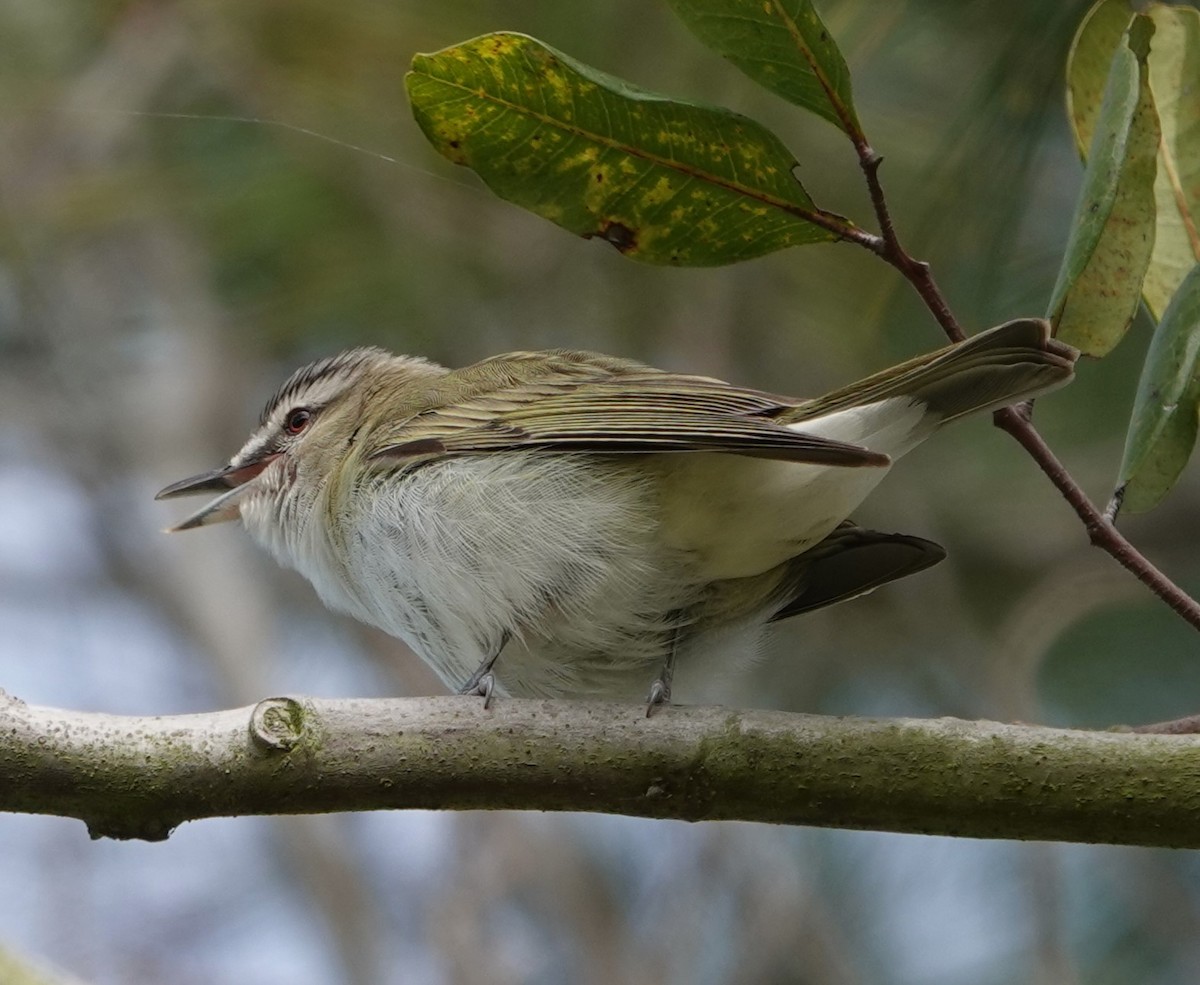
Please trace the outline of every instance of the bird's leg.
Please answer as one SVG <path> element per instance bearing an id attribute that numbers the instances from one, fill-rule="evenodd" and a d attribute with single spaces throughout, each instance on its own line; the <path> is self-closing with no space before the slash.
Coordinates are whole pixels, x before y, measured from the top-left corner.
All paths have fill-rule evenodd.
<path id="1" fill-rule="evenodd" d="M 489 709 L 495 687 L 495 678 L 492 669 L 499 656 L 509 641 L 510 633 L 505 631 L 498 645 L 481 663 L 472 675 L 458 690 L 459 695 L 476 695 L 484 697 L 484 710 Z"/>
<path id="2" fill-rule="evenodd" d="M 682 633 L 681 627 L 677 626 L 672 630 L 670 646 L 662 667 L 658 676 L 652 684 L 647 698 L 646 717 L 650 718 L 656 708 L 670 703 L 671 690 L 676 658 Z"/>

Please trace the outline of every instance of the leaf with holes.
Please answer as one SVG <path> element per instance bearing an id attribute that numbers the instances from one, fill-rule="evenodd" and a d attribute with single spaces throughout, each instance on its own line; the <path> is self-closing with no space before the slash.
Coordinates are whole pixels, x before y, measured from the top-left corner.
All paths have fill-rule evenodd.
<path id="1" fill-rule="evenodd" d="M 1156 331 L 1148 353 L 1137 392 L 1118 483 L 1117 496 L 1126 510 L 1140 513 L 1154 508 L 1174 485 L 1193 450 L 1200 421 L 1200 265 L 1194 266 L 1172 299 Z"/>
<path id="2" fill-rule="evenodd" d="M 627 256 L 646 262 L 695 266 L 726 264 L 795 245 L 834 240 L 857 230 L 849 221 L 818 208 L 792 173 L 797 162 L 776 136 L 750 119 L 728 111 L 673 100 L 646 91 L 580 63 L 528 36 L 498 32 L 428 55 L 416 55 L 406 83 L 415 118 L 432 145 L 453 162 L 472 168 L 496 194 L 585 237 L 601 237 Z"/>
<path id="3" fill-rule="evenodd" d="M 1121 340 L 1136 311 L 1154 240 L 1155 224 L 1154 184 L 1160 130 L 1149 87 L 1148 53 L 1154 26 L 1150 18 L 1136 14 L 1113 54 L 1088 154 L 1088 162 L 1068 244 L 1048 312 L 1058 338 L 1092 356 L 1104 356 Z"/>
<path id="4" fill-rule="evenodd" d="M 1200 74 L 1200 10 L 1152 3 L 1145 10 L 1155 25 L 1149 60 L 1149 83 L 1161 127 L 1154 192 L 1156 208 L 1155 242 L 1141 293 L 1155 320 L 1162 317 L 1172 296 L 1194 264 L 1200 262 L 1200 99 L 1196 96 Z M 1109 63 L 1134 15 L 1126 0 L 1102 0 L 1088 13 L 1073 43 L 1067 69 L 1069 113 L 1079 149 L 1085 158 L 1093 136 Z"/>
<path id="5" fill-rule="evenodd" d="M 680 18 L 703 43 L 731 61 L 756 82 L 785 99 L 832 122 L 855 140 L 865 140 L 853 105 L 850 74 L 842 54 L 809 0 L 668 0 Z"/>

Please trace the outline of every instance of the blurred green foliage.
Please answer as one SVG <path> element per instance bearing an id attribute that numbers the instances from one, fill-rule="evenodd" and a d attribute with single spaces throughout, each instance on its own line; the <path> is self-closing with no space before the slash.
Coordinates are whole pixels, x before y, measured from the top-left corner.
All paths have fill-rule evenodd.
<path id="1" fill-rule="evenodd" d="M 602 242 L 586 242 L 500 201 L 430 149 L 409 114 L 401 81 L 412 57 L 491 30 L 521 30 L 647 88 L 745 111 L 783 137 L 818 203 L 868 224 L 870 213 L 853 153 L 837 130 L 764 92 L 693 39 L 664 3 L 515 0 L 383 0 L 162 3 L 9 0 L 0 18 L 0 423 L 29 430 L 33 446 L 94 496 L 94 526 L 118 583 L 165 548 L 145 542 L 164 519 L 137 510 L 163 482 L 232 452 L 277 379 L 302 360 L 352 344 L 377 343 L 457 364 L 508 349 L 564 346 L 604 350 L 781 392 L 816 394 L 943 341 L 927 312 L 892 270 L 848 245 L 813 246 L 714 271 L 656 269 L 630 263 Z M 958 425 L 904 461 L 862 511 L 861 523 L 932 537 L 951 552 L 943 566 L 850 604 L 794 621 L 747 676 L 732 679 L 720 701 L 836 713 L 959 714 L 1093 726 L 1164 719 L 1196 709 L 1198 650 L 1190 632 L 1110 561 L 1091 549 L 1074 517 L 1014 443 L 979 421 Z M 819 8 L 852 69 L 857 112 L 877 151 L 897 222 L 909 249 L 926 260 L 969 329 L 1046 310 L 1081 176 L 1062 102 L 1064 53 L 1088 1 L 827 0 Z M 1148 852 L 1135 856 L 1147 889 L 1096 915 L 1104 864 L 1062 874 L 1022 845 L 1027 868 L 1005 884 L 1036 912 L 1041 939 L 1014 919 L 985 929 L 1022 947 L 962 974 L 908 981 L 1181 982 L 1198 978 L 1195 874 Z M 763 857 L 753 869 L 752 834 L 720 828 L 700 865 L 637 862 L 671 890 L 704 900 L 714 871 L 729 877 L 732 901 L 696 937 L 794 975 L 794 926 L 763 945 L 759 925 L 739 925 L 737 938 L 706 933 L 770 895 L 783 860 L 812 870 L 819 894 L 780 911 L 847 961 L 827 981 L 898 981 L 879 912 L 893 897 L 859 834 L 760 840 Z M 1140 319 L 1110 359 L 1084 365 L 1074 386 L 1039 403 L 1036 422 L 1095 499 L 1107 495 L 1149 333 Z M 1190 471 L 1160 511 L 1122 523 L 1133 541 L 1181 582 L 1200 590 L 1200 481 Z M 537 846 L 520 878 L 492 891 L 526 921 L 542 899 L 566 923 L 543 858 L 544 833 L 525 836 Z M 604 915 L 611 940 L 652 939 L 668 909 L 621 896 Z M 478 902 L 476 862 L 523 858 L 520 836 L 482 851 L 463 820 L 465 898 Z M 298 626 L 323 618 L 310 592 L 281 580 L 269 598 Z M 582 872 L 571 899 L 584 899 L 621 864 L 634 867 L 624 841 Z M 669 849 L 711 836 L 672 827 Z M 1172 902 L 1169 928 L 1145 898 Z M 655 947 L 646 981 L 671 958 Z M 1037 880 L 1062 879 L 1066 903 Z M 995 873 L 974 888 L 992 900 Z M 180 395 L 191 379 L 203 381 L 201 395 Z M 940 876 L 933 862 L 913 878 Z"/>
<path id="2" fill-rule="evenodd" d="M 854 157 L 837 131 L 769 95 L 700 45 L 665 9 L 623 0 L 588 7 L 461 0 L 441 6 L 363 1 L 334 7 L 311 0 L 250 6 L 216 1 L 179 10 L 152 5 L 10 5 L 0 16 L 8 59 L 3 97 L 14 126 L 10 168 L 25 169 L 28 192 L 6 198 L 8 257 L 18 280 L 107 231 L 169 226 L 197 243 L 230 345 L 286 367 L 304 358 L 354 343 L 376 342 L 460 363 L 508 348 L 562 345 L 607 350 L 785 391 L 813 394 L 942 341 L 925 310 L 893 271 L 848 246 L 818 246 L 712 272 L 649 270 L 628 263 L 603 243 L 581 241 L 501 202 L 429 149 L 408 113 L 401 82 L 411 56 L 489 29 L 521 29 L 647 87 L 744 109 L 784 136 L 817 200 L 867 224 L 870 214 Z M 843 0 L 821 8 L 852 69 L 859 115 L 884 160 L 883 177 L 909 249 L 929 260 L 961 319 L 972 329 L 1045 308 L 1080 176 L 1062 106 L 1063 54 L 1086 4 L 903 2 L 880 9 Z M 940 537 L 959 559 L 956 588 L 971 623 L 995 627 L 1045 565 L 1083 550 L 1081 532 L 1028 462 L 981 422 L 951 433 L 897 473 L 866 509 L 872 522 Z M 1077 384 L 1039 409 L 1039 424 L 1093 489 L 1112 472 L 1146 334 L 1136 330 L 1110 361 L 1084 367 Z M 1184 493 L 1176 508 L 1144 526 L 1145 547 L 1188 569 L 1183 537 L 1198 531 Z M 927 657 L 955 646 L 918 615 L 896 611 L 873 645 L 885 660 L 901 623 Z M 1166 633 L 1171 619 L 1146 596 L 1132 603 Z M 906 603 L 869 598 L 857 605 L 882 610 L 931 603 L 924 592 Z M 784 638 L 787 649 L 822 629 L 817 623 Z"/>

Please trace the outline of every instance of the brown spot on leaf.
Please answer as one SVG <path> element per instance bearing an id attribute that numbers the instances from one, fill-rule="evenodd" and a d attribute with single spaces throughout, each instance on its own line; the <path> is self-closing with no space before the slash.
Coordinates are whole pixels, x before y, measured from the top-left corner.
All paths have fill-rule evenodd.
<path id="1" fill-rule="evenodd" d="M 598 235 L 624 255 L 637 249 L 637 232 L 623 223 L 613 220 L 606 220 L 602 225 L 598 233 L 593 235 Z"/>

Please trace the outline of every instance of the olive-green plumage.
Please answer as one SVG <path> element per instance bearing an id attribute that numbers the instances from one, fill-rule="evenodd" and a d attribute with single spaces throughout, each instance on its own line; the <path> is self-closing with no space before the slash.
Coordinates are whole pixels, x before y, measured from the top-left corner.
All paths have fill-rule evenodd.
<path id="1" fill-rule="evenodd" d="M 180 528 L 238 517 L 279 560 L 308 576 L 326 602 L 404 638 L 450 685 L 497 686 L 512 693 L 631 696 L 663 667 L 651 697 L 667 695 L 674 665 L 700 667 L 707 654 L 748 648 L 766 623 L 853 597 L 937 562 L 944 552 L 920 538 L 862 530 L 845 520 L 897 459 L 947 421 L 1042 394 L 1070 380 L 1077 353 L 1049 338 L 1046 321 L 1014 321 L 812 400 L 787 398 L 592 353 L 558 351 L 507 353 L 456 371 L 375 349 L 353 350 L 298 370 L 269 402 L 259 428 L 226 467 L 170 486 L 161 495 L 229 489 Z"/>

